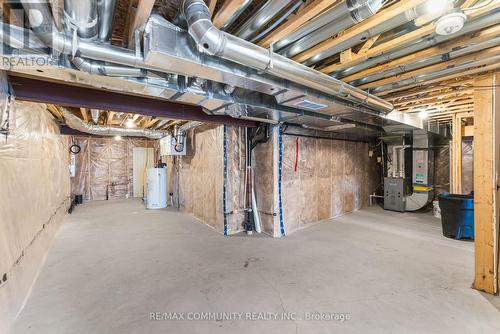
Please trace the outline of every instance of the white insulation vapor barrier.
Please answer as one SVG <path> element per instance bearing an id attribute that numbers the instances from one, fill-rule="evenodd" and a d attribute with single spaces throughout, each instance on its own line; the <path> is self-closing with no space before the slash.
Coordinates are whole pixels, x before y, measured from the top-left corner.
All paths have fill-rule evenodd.
<path id="1" fill-rule="evenodd" d="M 9 135 L 0 137 L 0 309 L 0 333 L 5 333 L 19 311 L 40 268 L 44 257 L 56 232 L 66 213 L 70 203 L 69 156 L 67 139 L 59 134 L 59 130 L 52 117 L 46 110 L 46 106 L 42 104 L 13 102 L 9 118 Z"/>
<path id="2" fill-rule="evenodd" d="M 359 209 L 368 203 L 370 194 L 379 182 L 375 157 L 369 158 L 369 143 L 342 140 L 322 139 L 284 134 L 282 138 L 281 201 L 281 209 L 279 203 L 279 132 L 276 127 L 269 142 L 257 146 L 254 150 L 254 161 L 256 180 L 256 193 L 264 232 L 277 237 L 283 236 L 283 231 L 289 234 L 323 220 L 330 219 Z M 300 135 L 325 137 L 325 133 L 307 130 L 295 131 Z"/>
<path id="3" fill-rule="evenodd" d="M 133 197 L 133 151 L 134 147 L 154 148 L 157 153 L 159 145 L 158 140 L 153 139 L 123 138 L 120 140 L 116 140 L 112 137 L 70 136 L 71 142 L 79 145 L 81 149 L 79 153 L 75 155 L 76 161 L 75 177 L 71 177 L 71 189 L 72 195 L 82 195 L 85 201 L 93 200 L 122 199 Z M 157 154 L 153 160 L 157 161 Z"/>
<path id="4" fill-rule="evenodd" d="M 244 220 L 244 180 L 245 166 L 244 129 L 239 127 L 226 126 L 227 183 L 226 194 L 226 212 L 224 212 L 223 196 L 224 174 L 224 126 L 207 124 L 189 131 L 187 135 L 187 152 L 186 156 L 169 157 L 166 159 L 169 176 L 169 188 L 173 196 L 174 207 L 192 215 L 218 232 L 223 234 L 225 225 L 227 234 L 233 234 L 243 230 L 242 224 Z"/>

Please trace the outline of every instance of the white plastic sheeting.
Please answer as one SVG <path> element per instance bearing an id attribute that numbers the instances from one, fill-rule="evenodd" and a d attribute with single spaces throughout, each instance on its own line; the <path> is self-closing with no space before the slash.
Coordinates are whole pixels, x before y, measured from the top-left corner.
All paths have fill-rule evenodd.
<path id="1" fill-rule="evenodd" d="M 140 139 L 124 138 L 117 140 L 111 137 L 92 137 L 76 136 L 71 138 L 81 147 L 81 151 L 76 156 L 76 176 L 71 179 L 71 186 L 73 195 L 79 194 L 83 195 L 84 200 L 94 200 L 121 199 L 133 197 L 133 147 L 148 147 L 158 149 L 158 141 L 150 139 Z M 157 161 L 156 156 L 154 161 Z"/>
<path id="2" fill-rule="evenodd" d="M 206 125 L 188 131 L 187 137 L 187 155 L 166 158 L 169 175 L 169 187 L 173 196 L 174 207 L 178 207 L 183 211 L 191 214 L 220 233 L 224 233 L 223 187 L 224 181 L 224 125 Z M 244 220 L 244 164 L 245 154 L 244 150 L 243 129 L 227 125 L 227 195 L 226 220 L 228 234 L 237 233 L 243 229 L 242 224 Z"/>
<path id="3" fill-rule="evenodd" d="M 69 204 L 70 185 L 69 178 L 69 155 L 67 139 L 59 135 L 59 130 L 52 117 L 46 110 L 45 105 L 39 104 L 14 102 L 10 117 L 10 134 L 6 139 L 3 135 L 0 139 L 0 307 L 0 332 L 4 333 L 21 307 L 35 278 L 54 235 L 63 219 Z"/>

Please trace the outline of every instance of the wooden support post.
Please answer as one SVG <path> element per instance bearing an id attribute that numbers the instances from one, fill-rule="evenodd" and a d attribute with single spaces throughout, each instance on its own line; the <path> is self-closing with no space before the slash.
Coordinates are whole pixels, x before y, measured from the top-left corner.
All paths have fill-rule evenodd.
<path id="1" fill-rule="evenodd" d="M 500 82 L 500 74 L 492 74 L 475 79 L 474 86 L 479 88 L 475 89 L 474 96 L 475 109 L 474 130 L 474 192 L 475 248 L 475 267 L 474 288 L 489 293 L 493 294 L 498 292 L 498 229 L 500 201 L 498 200 L 497 179 L 499 168 L 500 145 L 497 138 L 500 133 L 499 118 L 500 90 L 498 86 Z"/>
<path id="2" fill-rule="evenodd" d="M 455 194 L 462 194 L 462 124 L 462 119 L 460 114 L 452 114 L 452 145 L 451 152 L 452 150 L 451 161 L 451 168 L 452 172 L 451 183 L 450 191 Z"/>

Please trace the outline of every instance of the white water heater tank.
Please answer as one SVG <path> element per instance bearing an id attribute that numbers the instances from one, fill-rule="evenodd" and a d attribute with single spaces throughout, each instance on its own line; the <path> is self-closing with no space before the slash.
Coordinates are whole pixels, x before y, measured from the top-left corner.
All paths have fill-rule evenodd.
<path id="1" fill-rule="evenodd" d="M 149 168 L 147 172 L 147 203 L 146 207 L 149 209 L 159 209 L 167 207 L 167 181 L 166 168 Z"/>

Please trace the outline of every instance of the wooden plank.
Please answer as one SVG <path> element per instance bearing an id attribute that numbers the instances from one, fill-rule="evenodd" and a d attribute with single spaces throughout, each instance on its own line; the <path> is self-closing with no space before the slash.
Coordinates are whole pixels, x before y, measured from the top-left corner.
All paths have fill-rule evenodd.
<path id="1" fill-rule="evenodd" d="M 494 103 L 496 94 L 499 94 L 499 89 L 493 87 L 497 81 L 498 75 L 489 75 L 475 79 L 475 86 L 484 88 L 475 90 L 474 97 L 475 101 L 474 138 L 474 204 L 475 240 L 474 244 L 475 252 L 475 274 L 473 288 L 493 294 L 498 291 L 497 270 L 495 260 L 498 249 L 496 229 L 497 221 L 495 210 L 495 199 L 496 187 L 495 172 L 494 141 L 498 131 L 495 127 L 495 113 L 499 111 Z M 483 87 L 492 87 L 487 90 Z"/>
<path id="2" fill-rule="evenodd" d="M 216 14 L 213 20 L 213 24 L 218 28 L 222 27 L 229 19 L 241 6 L 245 4 L 246 0 L 225 0 L 221 7 Z"/>
<path id="3" fill-rule="evenodd" d="M 381 55 L 383 53 L 389 52 L 397 48 L 408 45 L 412 42 L 425 36 L 434 33 L 435 28 L 435 24 L 431 23 L 418 29 L 372 48 L 365 54 L 359 54 L 349 62 L 344 64 L 333 64 L 322 69 L 320 71 L 329 74 L 358 64 L 370 58 Z M 500 0 L 494 0 L 486 6 L 477 9 L 477 10 L 467 13 L 469 21 L 489 13 L 500 5 Z"/>
<path id="4" fill-rule="evenodd" d="M 368 51 L 378 39 L 380 37 L 380 33 L 379 35 L 377 35 L 368 39 L 363 45 L 359 51 L 357 52 L 357 56 L 362 55 L 367 53 Z"/>
<path id="5" fill-rule="evenodd" d="M 341 43 L 354 37 L 360 33 L 368 30 L 402 13 L 423 3 L 428 0 L 402 0 L 396 4 L 378 13 L 348 29 L 339 37 L 322 42 L 312 48 L 301 53 L 292 58 L 294 60 L 298 62 L 302 62 Z"/>
<path id="6" fill-rule="evenodd" d="M 80 112 L 82 116 L 82 119 L 86 122 L 90 121 L 89 120 L 88 115 L 87 108 L 80 108 Z"/>
<path id="7" fill-rule="evenodd" d="M 469 34 L 460 38 L 454 39 L 448 42 L 410 54 L 406 56 L 395 59 L 394 60 L 384 64 L 370 68 L 342 78 L 343 81 L 348 82 L 355 80 L 374 74 L 405 65 L 434 55 L 447 53 L 467 45 L 472 45 L 489 40 L 492 38 L 500 36 L 500 26 L 494 26 L 494 27 L 484 30 L 478 33 Z"/>
<path id="8" fill-rule="evenodd" d="M 353 53 L 351 48 L 345 50 L 340 53 L 340 62 L 343 63 L 347 62 L 351 60 L 353 56 Z"/>
<path id="9" fill-rule="evenodd" d="M 108 111 L 107 116 L 107 125 L 111 125 L 113 120 L 113 118 L 115 114 L 116 113 L 112 111 Z"/>
<path id="10" fill-rule="evenodd" d="M 128 34 L 128 48 L 134 48 L 134 39 L 135 31 L 141 27 L 144 26 L 151 14 L 153 7 L 155 3 L 155 0 L 139 0 L 134 16 L 132 23 L 129 27 Z"/>
<path id="11" fill-rule="evenodd" d="M 215 8 L 217 3 L 217 0 L 207 0 L 207 5 L 212 16 L 213 18 Z"/>
<path id="12" fill-rule="evenodd" d="M 445 62 L 444 61 L 439 63 L 418 69 L 393 76 L 375 81 L 365 84 L 357 86 L 358 88 L 365 89 L 370 88 L 377 87 L 402 80 L 416 77 L 422 74 L 435 72 L 460 65 L 479 60 L 489 57 L 498 55 L 500 52 L 500 46 L 499 46 L 471 54 L 453 59 Z"/>
<path id="13" fill-rule="evenodd" d="M 446 76 L 427 81 L 414 84 L 406 86 L 403 86 L 389 90 L 374 94 L 378 96 L 383 96 L 397 91 L 406 90 L 411 88 L 425 86 L 431 84 L 451 80 L 449 79 L 458 80 L 462 80 L 462 77 L 476 74 L 485 73 L 500 68 L 500 63 L 495 63 L 493 64 L 468 70 L 459 73 L 460 77 L 457 77 L 457 74 L 453 74 Z"/>
<path id="14" fill-rule="evenodd" d="M 291 16 L 286 22 L 282 24 L 270 34 L 263 39 L 259 44 L 260 46 L 265 47 L 269 47 L 271 43 L 277 42 L 290 34 L 295 31 L 305 23 L 323 12 L 331 6 L 340 1 L 337 0 L 315 0 L 308 4 L 303 5 L 303 8 L 298 15 Z"/>
<path id="15" fill-rule="evenodd" d="M 451 192 L 455 194 L 462 194 L 462 124 L 462 120 L 459 114 L 453 114 L 452 117 L 452 146 L 451 144 L 452 154 L 451 167 L 452 173 L 450 183 L 451 181 Z"/>

